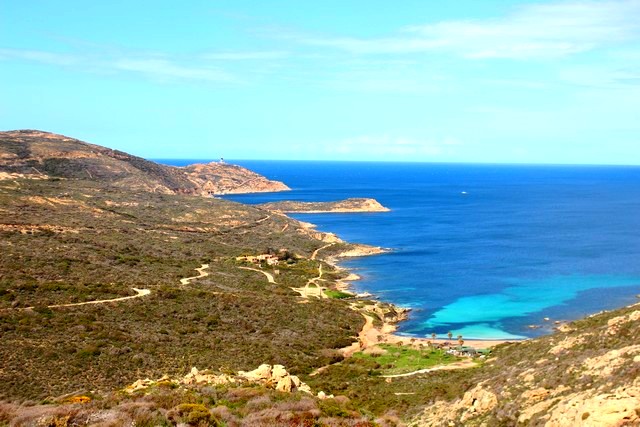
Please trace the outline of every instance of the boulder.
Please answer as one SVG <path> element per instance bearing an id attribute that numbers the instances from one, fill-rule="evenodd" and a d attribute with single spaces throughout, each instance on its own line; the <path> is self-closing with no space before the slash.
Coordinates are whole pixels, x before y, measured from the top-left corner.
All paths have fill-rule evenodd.
<path id="1" fill-rule="evenodd" d="M 294 387 L 293 381 L 292 381 L 291 377 L 287 375 L 278 381 L 275 389 L 281 392 L 285 392 L 289 393 L 293 391 Z"/>
<path id="2" fill-rule="evenodd" d="M 282 379 L 283 378 L 289 375 L 284 366 L 282 365 L 274 365 L 271 371 L 271 377 L 276 383 Z"/>
<path id="3" fill-rule="evenodd" d="M 256 369 L 252 371 L 239 371 L 238 375 L 245 378 L 250 381 L 254 381 L 267 380 L 271 379 L 272 369 L 271 365 L 266 364 L 262 364 Z"/>
<path id="4" fill-rule="evenodd" d="M 329 399 L 333 399 L 334 397 L 334 395 L 333 394 L 327 395 L 325 392 L 321 391 L 317 394 L 318 399 L 322 400 Z"/>
<path id="5" fill-rule="evenodd" d="M 290 377 L 292 381 L 296 388 L 298 388 L 302 383 L 300 379 L 296 376 L 291 375 Z"/>
<path id="6" fill-rule="evenodd" d="M 480 384 L 473 389 L 466 393 L 459 404 L 459 406 L 466 409 L 460 420 L 463 423 L 469 419 L 486 413 L 492 410 L 496 407 L 498 402 L 496 394 L 484 389 Z"/>

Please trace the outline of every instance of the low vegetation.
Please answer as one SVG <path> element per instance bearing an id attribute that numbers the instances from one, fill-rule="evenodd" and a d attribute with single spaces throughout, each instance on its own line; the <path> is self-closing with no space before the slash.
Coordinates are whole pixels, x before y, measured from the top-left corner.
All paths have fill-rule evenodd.
<path id="1" fill-rule="evenodd" d="M 353 294 L 348 293 L 337 290 L 327 290 L 323 292 L 330 298 L 341 299 L 353 298 Z"/>
<path id="2" fill-rule="evenodd" d="M 375 362 L 378 368 L 376 373 L 388 375 L 391 374 L 400 374 L 428 368 L 438 365 L 442 365 L 452 363 L 461 359 L 447 353 L 446 350 L 427 347 L 422 347 L 416 348 L 409 346 L 382 344 L 366 351 L 355 353 L 353 358 L 360 359 L 364 359 Z"/>
<path id="3" fill-rule="evenodd" d="M 335 360 L 330 350 L 351 344 L 365 320 L 338 299 L 311 299 L 304 305 L 290 287 L 302 285 L 317 272 L 317 262 L 301 259 L 324 244 L 297 231 L 297 222 L 278 215 L 268 219 L 264 211 L 221 200 L 148 193 L 130 193 L 88 181 L 62 180 L 0 180 L 0 250 L 0 328 L 3 344 L 0 348 L 0 396 L 5 399 L 42 399 L 78 390 L 103 391 L 123 386 L 139 378 L 184 373 L 194 366 L 237 370 L 253 368 L 262 363 L 283 364 L 295 374 L 304 373 Z M 300 261 L 282 264 L 276 285 L 267 282 L 263 276 L 239 268 L 235 257 L 245 253 L 257 253 L 270 247 L 283 248 L 300 255 Z M 134 295 L 132 288 L 149 289 L 152 293 L 142 298 L 110 304 L 48 309 L 50 305 Z M 194 269 L 207 262 L 209 275 L 182 286 L 179 279 L 196 275 Z M 280 232 L 288 222 L 291 232 Z"/>

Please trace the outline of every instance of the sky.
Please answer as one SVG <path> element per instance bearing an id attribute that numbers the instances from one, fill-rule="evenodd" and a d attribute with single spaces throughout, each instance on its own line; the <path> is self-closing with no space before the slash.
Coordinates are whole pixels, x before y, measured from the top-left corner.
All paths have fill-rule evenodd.
<path id="1" fill-rule="evenodd" d="M 59 133 L 148 158 L 323 160 L 603 164 L 640 164 L 640 0 L 582 1 L 457 0 L 453 1 L 389 0 L 201 0 L 179 1 L 0 0 L 0 130 L 37 129 Z"/>

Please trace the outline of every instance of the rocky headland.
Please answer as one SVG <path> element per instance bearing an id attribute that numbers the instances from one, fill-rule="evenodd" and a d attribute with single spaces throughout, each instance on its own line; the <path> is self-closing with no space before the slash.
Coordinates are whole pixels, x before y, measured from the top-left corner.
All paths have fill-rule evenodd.
<path id="1" fill-rule="evenodd" d="M 371 198 L 350 198 L 345 200 L 326 202 L 313 202 L 285 201 L 265 203 L 259 206 L 265 209 L 278 212 L 289 213 L 354 213 L 377 212 L 386 212 L 391 211 L 376 200 Z"/>
<path id="2" fill-rule="evenodd" d="M 18 130 L 12 131 L 0 132 L 0 179 L 22 178 L 41 179 L 51 178 L 92 180 L 123 188 L 165 194 L 189 194 L 207 196 L 221 194 L 286 191 L 290 188 L 281 182 L 273 181 L 242 167 L 220 162 L 192 165 L 182 168 L 159 164 L 124 152 L 88 143 L 72 138 L 52 133 L 35 130 Z"/>

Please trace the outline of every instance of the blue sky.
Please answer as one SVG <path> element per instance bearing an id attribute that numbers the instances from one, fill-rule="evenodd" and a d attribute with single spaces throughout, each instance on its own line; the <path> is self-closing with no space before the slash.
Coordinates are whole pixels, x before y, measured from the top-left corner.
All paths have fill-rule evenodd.
<path id="1" fill-rule="evenodd" d="M 0 130 L 27 128 L 48 130 L 151 158 L 199 158 L 274 159 L 640 164 L 640 0 L 582 1 L 459 0 L 448 2 L 365 0 L 326 0 L 311 2 L 288 0 L 149 1 L 3 0 L 0 6 Z"/>

